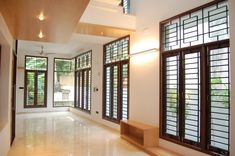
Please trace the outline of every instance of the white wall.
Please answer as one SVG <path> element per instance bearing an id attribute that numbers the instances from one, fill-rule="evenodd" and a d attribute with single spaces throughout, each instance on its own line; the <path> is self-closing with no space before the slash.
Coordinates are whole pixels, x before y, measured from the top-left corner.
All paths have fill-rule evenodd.
<path id="1" fill-rule="evenodd" d="M 119 125 L 102 119 L 102 84 L 103 78 L 102 80 L 103 75 L 102 70 L 103 72 L 103 45 L 92 45 L 88 47 L 90 48 L 85 48 L 84 51 L 92 50 L 92 92 L 91 97 L 92 95 L 91 108 L 91 114 L 85 113 L 77 109 L 71 108 L 69 108 L 70 111 L 85 117 L 96 121 L 100 123 L 118 130 L 119 129 Z M 21 68 L 24 67 L 25 61 L 25 55 L 35 55 L 35 53 L 28 53 L 23 50 L 19 50 L 18 52 L 18 56 L 17 67 L 20 67 L 20 69 L 17 69 L 17 96 L 16 94 L 17 101 L 16 106 L 17 113 L 38 112 L 64 111 L 68 110 L 68 108 L 66 107 L 53 107 L 53 74 L 53 63 L 54 57 L 65 58 L 71 58 L 75 56 L 58 55 L 54 56 L 53 55 L 49 55 L 48 60 L 48 85 L 47 92 L 48 90 L 47 101 L 47 108 L 24 108 L 24 90 L 19 89 L 19 87 L 24 87 L 24 69 Z M 96 87 L 100 90 L 97 92 L 93 92 L 93 87 Z M 100 112 L 97 115 L 96 111 Z"/>
<path id="2" fill-rule="evenodd" d="M 17 73 L 17 77 L 16 92 L 17 90 L 16 99 L 17 99 L 16 104 L 16 112 L 18 113 L 37 112 L 43 112 L 62 111 L 66 111 L 69 109 L 66 107 L 53 107 L 53 73 L 54 75 L 53 66 L 54 57 L 53 55 L 49 55 L 48 58 L 48 70 L 47 93 L 47 107 L 45 108 L 24 108 L 24 91 L 23 89 L 19 89 L 19 87 L 24 87 L 24 69 L 25 59 L 25 55 L 35 55 L 35 53 L 32 53 L 26 52 L 23 50 L 19 49 L 17 59 L 18 57 L 17 64 L 17 68 L 18 66 Z M 68 56 L 58 55 L 55 57 L 60 57 L 65 58 Z"/>
<path id="3" fill-rule="evenodd" d="M 74 108 L 70 108 L 70 111 L 80 115 L 87 118 L 98 122 L 105 125 L 113 128 L 117 130 L 119 130 L 119 125 L 102 119 L 102 101 L 103 85 L 102 87 L 103 81 L 103 45 L 93 45 L 92 47 L 91 45 L 92 53 L 92 81 L 91 104 L 91 112 L 90 114 L 86 113 Z M 94 87 L 98 88 L 98 92 L 94 92 L 93 89 Z M 96 111 L 100 112 L 97 115 Z M 89 49 L 88 49 L 86 50 L 91 50 Z"/>
<path id="4" fill-rule="evenodd" d="M 11 135 L 10 136 L 11 128 L 11 99 L 11 74 L 12 53 L 13 39 L 10 33 L 2 16 L 0 12 L 0 35 L 1 55 L 1 63 L 0 68 L 1 66 L 0 73 L 0 156 L 7 156 L 7 153 L 10 147 L 10 143 Z"/>
<path id="5" fill-rule="evenodd" d="M 229 155 L 235 155 L 235 108 L 234 104 L 235 98 L 235 53 L 234 55 L 235 49 L 235 2 L 234 0 L 230 0 L 229 2 L 230 18 L 230 38 L 231 56 L 231 91 L 231 104 L 230 108 L 231 116 L 231 125 L 230 129 L 231 137 L 230 135 L 231 139 L 230 150 L 231 154 Z"/>

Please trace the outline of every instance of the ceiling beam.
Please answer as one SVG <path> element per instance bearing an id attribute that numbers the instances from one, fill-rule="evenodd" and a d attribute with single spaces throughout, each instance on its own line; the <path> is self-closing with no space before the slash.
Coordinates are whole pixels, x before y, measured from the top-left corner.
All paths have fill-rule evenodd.
<path id="1" fill-rule="evenodd" d="M 101 36 L 115 38 L 119 38 L 130 34 L 134 32 L 135 32 L 135 30 L 129 29 L 120 28 L 107 26 L 101 25 L 92 24 L 86 23 L 78 23 L 76 30 L 76 33 L 81 34 L 92 35 L 97 36 Z"/>

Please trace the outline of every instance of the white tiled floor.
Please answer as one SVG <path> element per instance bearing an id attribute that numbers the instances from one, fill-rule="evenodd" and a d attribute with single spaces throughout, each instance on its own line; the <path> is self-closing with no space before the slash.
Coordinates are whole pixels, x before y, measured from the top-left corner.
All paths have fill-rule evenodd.
<path id="1" fill-rule="evenodd" d="M 17 115 L 17 132 L 15 140 L 11 149 L 8 156 L 145 156 L 148 155 L 132 145 L 121 139 L 118 132 L 86 119 L 80 117 L 71 113 L 67 112 L 62 112 L 58 113 L 48 113 L 26 114 Z"/>

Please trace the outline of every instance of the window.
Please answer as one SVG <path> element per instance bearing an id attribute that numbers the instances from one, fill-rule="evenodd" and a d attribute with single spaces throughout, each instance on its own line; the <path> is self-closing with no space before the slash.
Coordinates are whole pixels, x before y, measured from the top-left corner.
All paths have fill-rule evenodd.
<path id="1" fill-rule="evenodd" d="M 104 87 L 103 92 L 104 90 L 103 96 L 104 100 L 103 101 L 103 118 L 117 123 L 122 119 L 128 119 L 129 95 L 129 36 L 117 40 L 108 44 L 104 45 Z"/>
<path id="2" fill-rule="evenodd" d="M 69 107 L 69 106 L 73 107 L 74 105 L 74 59 L 67 59 L 59 58 L 55 58 L 54 61 L 54 106 L 57 107 Z"/>
<path id="3" fill-rule="evenodd" d="M 165 139 L 169 140 L 206 153 L 220 155 L 229 155 L 229 151 L 230 103 L 230 94 L 229 59 L 230 55 L 229 38 L 228 11 L 228 1 L 215 1 L 198 8 L 165 21 L 161 22 L 161 84 L 161 107 L 160 111 L 161 115 L 160 136 Z"/>
<path id="4" fill-rule="evenodd" d="M 25 79 L 24 106 L 26 108 L 42 107 L 46 107 L 47 101 L 47 58 L 43 57 L 26 56 L 25 59 Z"/>
<path id="5" fill-rule="evenodd" d="M 121 3 L 123 7 L 123 12 L 126 14 L 130 14 L 130 0 L 122 0 L 122 3 Z"/>
<path id="6" fill-rule="evenodd" d="M 76 69 L 75 73 L 76 81 L 76 85 L 75 89 L 76 95 L 76 100 L 75 107 L 87 112 L 90 112 L 91 110 L 91 67 L 92 55 L 92 51 L 88 51 L 88 52 L 82 54 L 76 57 Z"/>

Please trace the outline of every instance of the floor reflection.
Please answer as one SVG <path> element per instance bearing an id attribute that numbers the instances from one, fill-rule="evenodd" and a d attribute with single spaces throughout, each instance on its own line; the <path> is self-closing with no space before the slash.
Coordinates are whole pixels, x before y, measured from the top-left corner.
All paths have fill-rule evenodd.
<path id="1" fill-rule="evenodd" d="M 119 138 L 119 133 L 89 120 L 80 117 L 68 112 L 61 112 L 57 113 L 45 113 L 23 114 L 17 115 L 16 132 L 16 137 L 8 156 L 146 156 L 148 155 L 137 148 L 123 140 Z"/>

